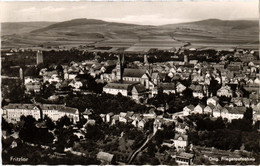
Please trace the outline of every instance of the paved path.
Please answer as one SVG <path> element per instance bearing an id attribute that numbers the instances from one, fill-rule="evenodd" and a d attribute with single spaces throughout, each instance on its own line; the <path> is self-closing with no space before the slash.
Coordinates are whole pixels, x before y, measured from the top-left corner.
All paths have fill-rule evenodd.
<path id="1" fill-rule="evenodd" d="M 147 144 L 153 137 L 155 135 L 157 131 L 157 129 L 152 135 L 148 135 L 148 136 L 146 140 L 143 145 L 132 154 L 130 158 L 127 162 L 128 165 L 131 164 L 131 163 L 140 151 L 144 150 L 143 149 Z"/>

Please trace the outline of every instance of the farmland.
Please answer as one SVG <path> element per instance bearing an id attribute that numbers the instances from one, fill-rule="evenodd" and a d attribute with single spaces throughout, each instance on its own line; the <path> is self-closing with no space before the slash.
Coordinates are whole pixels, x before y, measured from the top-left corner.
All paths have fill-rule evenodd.
<path id="1" fill-rule="evenodd" d="M 2 28 L 2 48 L 16 48 L 47 49 L 68 49 L 77 47 L 78 48 L 93 51 L 111 51 L 124 50 L 128 52 L 146 52 L 151 49 L 168 50 L 185 46 L 189 48 L 216 48 L 220 49 L 239 48 L 248 48 L 257 50 L 259 42 L 258 35 L 258 21 L 231 21 L 213 20 L 213 19 L 196 22 L 180 24 L 175 24 L 160 26 L 152 26 L 107 22 L 99 20 L 83 19 L 77 19 L 58 23 L 42 22 L 44 23 L 14 23 L 3 23 Z M 20 27 L 19 31 L 16 27 Z"/>

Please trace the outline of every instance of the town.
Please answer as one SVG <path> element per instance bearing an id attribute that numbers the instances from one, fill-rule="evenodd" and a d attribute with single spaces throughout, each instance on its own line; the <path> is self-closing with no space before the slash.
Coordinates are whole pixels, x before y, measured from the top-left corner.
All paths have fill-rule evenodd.
<path id="1" fill-rule="evenodd" d="M 77 164 L 98 165 L 102 164 L 119 165 L 166 165 L 239 164 L 254 165 L 260 162 L 260 108 L 259 93 L 260 79 L 259 75 L 260 63 L 258 50 L 242 49 L 232 49 L 222 50 L 186 48 L 183 47 L 165 51 L 153 49 L 147 52 L 105 52 L 87 51 L 77 48 L 60 50 L 2 49 L 1 53 L 2 63 L 2 87 L 2 152 L 3 164 Z M 24 160 L 10 160 L 21 156 Z"/>

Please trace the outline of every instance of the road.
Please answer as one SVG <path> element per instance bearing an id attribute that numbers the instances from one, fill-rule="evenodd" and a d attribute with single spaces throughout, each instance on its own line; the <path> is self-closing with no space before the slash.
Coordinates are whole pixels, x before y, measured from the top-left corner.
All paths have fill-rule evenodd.
<path id="1" fill-rule="evenodd" d="M 156 133 L 157 131 L 157 129 L 154 133 L 153 131 L 153 134 L 149 135 L 148 136 L 146 140 L 142 146 L 133 153 L 127 162 L 128 165 L 132 164 L 131 163 L 140 151 L 144 150 L 143 149 L 147 144 L 153 137 Z"/>

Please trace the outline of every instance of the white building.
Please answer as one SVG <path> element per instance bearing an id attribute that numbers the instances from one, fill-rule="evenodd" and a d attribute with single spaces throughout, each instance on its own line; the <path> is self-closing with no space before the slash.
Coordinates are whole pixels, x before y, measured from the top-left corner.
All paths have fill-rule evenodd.
<path id="1" fill-rule="evenodd" d="M 133 84 L 127 83 L 117 83 L 113 82 L 115 83 L 109 83 L 105 86 L 103 87 L 103 91 L 106 93 L 114 95 L 116 95 L 120 93 L 124 96 L 128 96 L 128 95 L 130 92 Z"/>
<path id="2" fill-rule="evenodd" d="M 5 116 L 9 122 L 14 123 L 20 121 L 20 117 L 23 115 L 26 116 L 30 115 L 34 117 L 38 121 L 41 117 L 40 109 L 36 106 L 33 104 L 10 104 L 4 107 L 3 108 L 3 109 L 6 115 Z M 56 121 L 61 118 L 61 117 L 66 116 L 73 120 L 73 122 L 75 122 L 79 121 L 79 114 L 78 109 L 69 107 L 64 106 L 66 105 L 48 104 L 44 104 L 40 106 L 41 109 L 43 114 L 43 118 L 46 115 L 54 121 Z"/>

